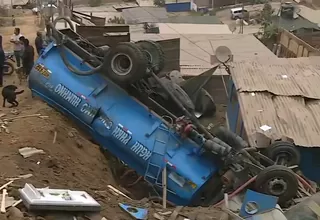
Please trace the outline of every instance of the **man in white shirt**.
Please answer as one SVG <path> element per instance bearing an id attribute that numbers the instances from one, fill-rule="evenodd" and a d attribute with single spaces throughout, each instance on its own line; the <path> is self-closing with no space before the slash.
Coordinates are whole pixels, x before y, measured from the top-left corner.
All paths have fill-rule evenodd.
<path id="1" fill-rule="evenodd" d="M 10 42 L 13 43 L 14 47 L 14 53 L 17 63 L 17 67 L 18 69 L 21 65 L 21 60 L 23 53 L 23 45 L 19 39 L 22 35 L 23 36 L 20 32 L 20 28 L 15 28 L 14 33 L 11 38 Z"/>

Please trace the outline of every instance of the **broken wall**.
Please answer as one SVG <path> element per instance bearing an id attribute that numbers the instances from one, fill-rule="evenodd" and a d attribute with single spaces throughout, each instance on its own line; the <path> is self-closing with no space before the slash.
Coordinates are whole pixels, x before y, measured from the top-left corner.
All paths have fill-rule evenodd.
<path id="1" fill-rule="evenodd" d="M 282 30 L 280 34 L 279 43 L 281 44 L 282 50 L 280 56 L 283 57 L 289 58 L 290 57 L 303 57 L 316 56 L 320 56 L 320 51 L 310 45 L 309 44 L 293 34 L 286 30 Z"/>

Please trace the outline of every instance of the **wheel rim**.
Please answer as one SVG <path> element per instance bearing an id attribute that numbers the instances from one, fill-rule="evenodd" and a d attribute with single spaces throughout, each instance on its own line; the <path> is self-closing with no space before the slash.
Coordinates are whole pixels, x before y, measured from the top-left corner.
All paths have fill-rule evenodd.
<path id="1" fill-rule="evenodd" d="M 111 67 L 114 72 L 118 75 L 123 76 L 128 75 L 132 69 L 132 60 L 128 55 L 121 53 L 119 53 L 114 56 L 111 61 Z"/>
<path id="2" fill-rule="evenodd" d="M 150 52 L 146 50 L 144 50 L 146 57 L 148 61 L 148 62 L 152 64 L 153 61 L 152 56 Z"/>
<path id="3" fill-rule="evenodd" d="M 267 182 L 268 186 L 268 190 L 272 195 L 279 196 L 283 195 L 287 190 L 288 186 L 287 187 L 287 183 L 284 179 L 280 178 L 275 178 L 271 179 Z"/>
<path id="4" fill-rule="evenodd" d="M 285 151 L 282 152 L 279 152 L 276 157 L 275 160 L 276 164 L 281 165 L 285 165 L 290 164 L 293 159 L 291 159 L 295 156 L 293 155 L 289 152 Z"/>

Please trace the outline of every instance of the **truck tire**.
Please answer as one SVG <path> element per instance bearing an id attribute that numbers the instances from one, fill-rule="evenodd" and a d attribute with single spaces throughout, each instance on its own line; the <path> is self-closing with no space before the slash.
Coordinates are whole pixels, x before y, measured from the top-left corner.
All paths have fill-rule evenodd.
<path id="1" fill-rule="evenodd" d="M 247 147 L 248 147 L 248 143 L 247 142 L 243 140 L 244 139 L 235 133 L 229 130 L 224 127 L 220 126 L 211 133 L 222 141 L 226 143 L 231 146 L 234 151 L 238 152 Z"/>
<path id="2" fill-rule="evenodd" d="M 254 184 L 254 188 L 259 192 L 275 196 L 279 198 L 278 202 L 280 205 L 285 203 L 295 197 L 297 193 L 298 189 L 298 181 L 295 175 L 292 170 L 284 166 L 278 165 L 273 165 L 268 167 L 263 170 L 258 174 Z"/>
<path id="3" fill-rule="evenodd" d="M 187 93 L 177 84 L 168 79 L 164 78 L 161 78 L 162 81 L 169 92 L 175 95 L 175 96 L 187 110 L 194 112 L 195 107 L 193 103 Z M 171 99 L 170 96 L 169 99 Z"/>
<path id="4" fill-rule="evenodd" d="M 142 40 L 135 43 L 137 44 L 145 54 L 149 62 L 150 68 L 152 68 L 154 73 L 157 74 L 161 72 L 164 67 L 165 60 L 164 57 L 164 53 L 160 45 L 156 42 L 148 40 Z"/>
<path id="5" fill-rule="evenodd" d="M 12 75 L 14 71 L 15 68 L 13 64 L 9 62 L 4 62 L 3 70 L 3 74 L 6 75 Z"/>
<path id="6" fill-rule="evenodd" d="M 278 157 L 282 157 L 284 158 L 286 162 L 286 166 L 288 166 L 299 165 L 300 161 L 300 153 L 294 144 L 289 142 L 283 141 L 275 141 L 275 142 L 271 144 L 268 148 L 265 149 L 265 152 L 266 156 L 267 156 L 274 161 L 278 161 L 277 160 Z"/>
<path id="7" fill-rule="evenodd" d="M 127 42 L 123 42 L 125 43 L 120 43 L 115 46 L 110 48 L 104 58 L 104 67 L 107 72 L 107 76 L 113 81 L 118 84 L 123 85 L 127 85 L 136 82 L 141 79 L 146 75 L 147 67 L 147 61 L 143 53 L 137 45 Z"/>

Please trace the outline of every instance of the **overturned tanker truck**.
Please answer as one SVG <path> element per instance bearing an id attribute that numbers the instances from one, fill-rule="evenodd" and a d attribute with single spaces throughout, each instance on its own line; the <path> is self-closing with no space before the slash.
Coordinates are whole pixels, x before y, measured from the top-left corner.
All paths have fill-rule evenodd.
<path id="1" fill-rule="evenodd" d="M 212 205 L 223 199 L 223 193 L 232 192 L 240 186 L 249 181 L 254 182 L 251 186 L 261 192 L 280 197 L 278 202 L 283 203 L 295 197 L 298 189 L 298 181 L 292 171 L 286 167 L 274 164 L 274 162 L 248 146 L 240 137 L 222 128 L 212 134 L 205 129 L 195 116 L 196 108 L 184 90 L 176 83 L 166 78 L 160 79 L 157 75 L 163 66 L 163 55 L 159 46 L 155 42 L 143 41 L 136 43 L 120 43 L 113 47 L 105 47 L 97 48 L 72 31 L 72 38 L 55 29 L 55 23 L 61 19 L 65 19 L 73 30 L 71 22 L 64 18 L 58 18 L 51 26 L 51 33 L 53 41 L 48 45 L 36 62 L 29 78 L 29 86 L 33 96 L 38 96 L 51 106 L 74 120 L 104 149 L 111 153 L 133 169 L 161 195 L 162 189 L 162 172 L 165 166 L 167 170 L 167 197 L 169 201 L 177 205 L 201 206 Z M 211 112 L 214 107 L 208 98 L 207 106 L 201 109 L 204 114 L 207 107 Z M 200 93 L 207 97 L 206 91 L 200 88 Z M 155 87 L 162 88 L 161 92 L 155 92 Z M 176 108 L 170 108 L 169 102 Z M 269 187 L 260 187 L 266 184 Z"/>

